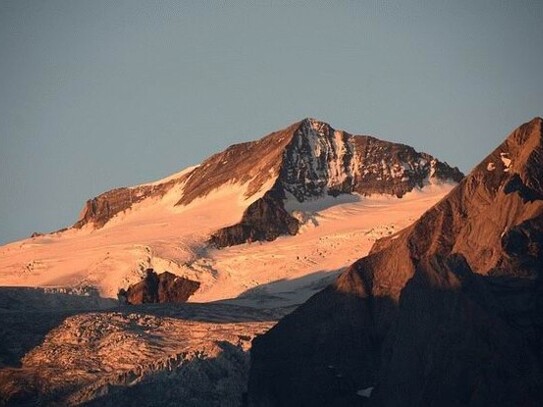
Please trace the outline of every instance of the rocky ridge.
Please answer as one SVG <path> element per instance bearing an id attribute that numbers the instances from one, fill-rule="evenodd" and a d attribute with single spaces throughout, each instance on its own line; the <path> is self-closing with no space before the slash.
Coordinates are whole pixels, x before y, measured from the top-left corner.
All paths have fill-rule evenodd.
<path id="1" fill-rule="evenodd" d="M 78 221 L 72 226 L 79 229 L 89 224 L 96 228 L 101 228 L 110 220 L 119 213 L 130 209 L 137 204 L 151 198 L 162 197 L 176 185 L 182 185 L 190 174 L 190 170 L 188 173 L 184 173 L 178 177 L 170 178 L 162 182 L 142 185 L 135 187 L 125 187 L 113 189 L 87 201 L 82 209 Z"/>
<path id="2" fill-rule="evenodd" d="M 395 235 L 377 242 L 368 256 L 356 262 L 331 285 L 286 317 L 266 334 L 253 340 L 249 395 L 250 406 L 284 405 L 465 405 L 538 405 L 543 395 L 543 279 L 543 143 L 542 118 L 537 118 L 517 129 L 444 199 L 423 215 L 419 221 Z"/>

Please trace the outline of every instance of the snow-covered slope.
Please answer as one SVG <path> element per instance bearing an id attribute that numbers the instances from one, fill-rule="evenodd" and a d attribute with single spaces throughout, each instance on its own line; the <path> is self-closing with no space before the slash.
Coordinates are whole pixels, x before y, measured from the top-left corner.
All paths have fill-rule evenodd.
<path id="1" fill-rule="evenodd" d="M 417 153 L 410 147 L 378 140 L 368 136 L 353 136 L 312 119 L 307 119 L 253 142 L 235 145 L 196 166 L 154 183 L 109 191 L 87 202 L 80 218 L 72 228 L 9 244 L 0 248 L 0 286 L 77 287 L 96 287 L 103 296 L 114 297 L 119 289 L 140 280 L 144 269 L 152 267 L 158 271 L 168 271 L 201 282 L 201 288 L 190 300 L 202 302 L 237 298 L 238 302 L 252 305 L 279 306 L 300 303 L 348 264 L 366 253 L 376 238 L 393 233 L 408 225 L 442 197 L 461 176 L 460 172 L 424 153 Z M 260 203 L 265 209 L 270 195 L 283 212 L 296 223 L 297 235 L 282 236 L 273 241 L 251 242 L 251 224 L 243 223 L 248 209 Z M 209 244 L 210 237 L 233 225 L 242 225 L 241 245 L 218 249 Z"/>
<path id="2" fill-rule="evenodd" d="M 393 235 L 416 220 L 424 211 L 438 201 L 453 187 L 450 183 L 410 192 L 401 199 L 384 195 L 367 197 L 354 194 L 326 198 L 301 204 L 295 200 L 287 201 L 287 207 L 303 223 L 296 236 L 283 236 L 271 242 L 257 242 L 216 250 L 208 250 L 206 255 L 196 260 L 191 267 L 213 273 L 214 279 L 204 284 L 190 300 L 202 302 L 237 297 L 236 301 L 244 304 L 268 307 L 299 304 L 322 288 L 362 254 L 368 253 L 375 240 L 384 236 Z"/>

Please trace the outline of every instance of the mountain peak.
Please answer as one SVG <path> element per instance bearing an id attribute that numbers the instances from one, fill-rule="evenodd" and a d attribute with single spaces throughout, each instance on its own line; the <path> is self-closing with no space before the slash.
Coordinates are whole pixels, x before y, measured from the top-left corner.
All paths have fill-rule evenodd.
<path id="1" fill-rule="evenodd" d="M 262 185 L 273 180 L 272 188 L 247 208 L 240 223 L 222 229 L 212 236 L 212 242 L 218 246 L 225 246 L 243 243 L 248 240 L 273 240 L 280 234 L 296 234 L 298 229 L 298 221 L 284 210 L 285 199 L 294 199 L 300 203 L 325 197 L 356 193 L 362 195 L 383 194 L 401 197 L 415 188 L 422 188 L 429 184 L 449 181 L 459 182 L 464 175 L 456 168 L 452 168 L 428 154 L 416 152 L 412 147 L 384 141 L 369 136 L 354 136 L 342 131 L 335 130 L 326 123 L 309 118 L 304 120 L 294 131 L 288 130 L 288 137 L 281 136 L 277 140 L 284 140 L 282 150 L 273 149 L 274 157 L 281 157 L 279 164 L 273 160 L 268 162 L 270 177 L 261 179 L 250 184 L 258 186 L 249 188 L 246 198 L 256 191 L 262 191 Z M 245 162 L 250 168 L 254 168 L 258 162 L 252 162 L 252 158 L 247 155 Z M 270 158 L 270 153 L 257 152 L 256 159 Z M 278 137 L 273 133 L 257 143 Z"/>
<path id="2" fill-rule="evenodd" d="M 500 191 L 508 193 L 516 192 L 525 200 L 540 199 L 543 195 L 543 186 L 541 182 L 543 175 L 543 120 L 537 117 L 515 129 L 493 152 L 492 152 L 477 166 L 469 177 L 471 184 L 484 184 L 486 189 L 494 194 L 487 199 L 495 199 L 495 195 Z"/>
<path id="3" fill-rule="evenodd" d="M 314 130 L 319 131 L 326 127 L 330 128 L 330 126 L 328 123 L 315 118 L 309 117 L 307 117 L 301 121 L 301 127 L 311 128 Z"/>
<path id="4" fill-rule="evenodd" d="M 512 132 L 504 143 L 505 144 L 509 144 L 513 143 L 521 147 L 527 142 L 538 143 L 543 137 L 543 119 L 540 117 L 535 117 L 530 121 L 522 125 Z"/>
<path id="5" fill-rule="evenodd" d="M 537 124 L 541 127 L 543 123 L 543 118 L 540 116 L 536 116 L 529 122 L 527 123 L 533 124 Z"/>

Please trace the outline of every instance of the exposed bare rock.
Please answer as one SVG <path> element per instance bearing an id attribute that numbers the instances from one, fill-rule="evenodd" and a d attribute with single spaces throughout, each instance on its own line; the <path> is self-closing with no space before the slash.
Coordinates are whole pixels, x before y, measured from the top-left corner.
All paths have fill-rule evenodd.
<path id="1" fill-rule="evenodd" d="M 169 272 L 165 272 L 160 274 L 155 273 L 152 269 L 148 269 L 144 278 L 139 282 L 129 287 L 124 294 L 128 304 L 159 303 L 179 303 L 186 302 L 190 296 L 198 290 L 200 283 L 183 277 L 177 276 Z"/>
<path id="2" fill-rule="evenodd" d="M 111 219 L 116 215 L 131 208 L 136 204 L 150 198 L 163 196 L 167 192 L 176 185 L 183 183 L 190 174 L 190 172 L 177 178 L 171 179 L 162 183 L 143 185 L 134 188 L 126 187 L 111 190 L 87 201 L 81 212 L 78 220 L 73 227 L 80 228 L 87 224 L 91 224 L 97 228 L 101 228 Z"/>
<path id="3" fill-rule="evenodd" d="M 210 243 L 217 247 L 223 247 L 235 245 L 253 241 L 270 241 L 275 239 L 281 235 L 293 235 L 297 233 L 299 226 L 299 222 L 285 210 L 282 199 L 271 191 L 250 205 L 244 213 L 241 222 L 235 225 L 221 229 L 211 236 Z"/>
<path id="4" fill-rule="evenodd" d="M 269 180 L 277 177 L 281 168 L 284 150 L 290 142 L 293 134 L 301 123 L 296 123 L 284 129 L 270 134 L 256 141 L 232 145 L 224 151 L 214 155 L 204 161 L 188 178 L 183 195 L 177 204 L 184 205 L 191 203 L 194 199 L 205 196 L 222 185 L 230 183 L 249 183 L 246 196 L 250 197 L 262 188 Z"/>
<path id="5" fill-rule="evenodd" d="M 542 118 L 537 118 L 516 130 L 443 200 L 423 215 L 419 221 L 395 235 L 377 242 L 369 256 L 353 264 L 334 284 L 312 298 L 263 336 L 253 341 L 249 396 L 250 405 L 356 405 L 363 402 L 370 405 L 539 405 L 543 395 L 543 219 L 543 200 L 538 198 L 543 191 L 543 143 Z M 353 392 L 373 388 L 369 398 L 353 399 Z"/>
<path id="6" fill-rule="evenodd" d="M 401 196 L 416 187 L 423 187 L 429 180 L 458 182 L 464 177 L 461 172 L 425 153 L 418 153 L 411 147 L 401 144 L 383 141 L 371 136 L 355 136 L 343 131 L 336 130 L 326 123 L 313 119 L 307 118 L 284 129 L 273 133 L 257 141 L 233 145 L 226 150 L 209 158 L 189 175 L 183 196 L 177 204 L 187 204 L 229 182 L 250 182 L 247 197 L 258 191 L 270 180 L 278 179 L 272 188 L 281 193 L 290 192 L 299 202 L 329 194 L 333 195 L 356 192 L 366 195 L 380 193 Z"/>
<path id="7" fill-rule="evenodd" d="M 280 178 L 281 186 L 300 202 L 327 194 L 335 196 L 344 193 L 358 193 L 364 195 L 370 195 L 375 193 L 402 196 L 416 187 L 423 187 L 426 183 L 434 181 L 439 182 L 446 181 L 459 182 L 464 176 L 457 168 L 453 168 L 425 153 L 418 153 L 411 147 L 401 144 L 383 141 L 371 136 L 355 136 L 343 131 L 337 131 L 327 124 L 313 119 L 305 119 L 292 136 L 292 140 L 285 150 Z"/>

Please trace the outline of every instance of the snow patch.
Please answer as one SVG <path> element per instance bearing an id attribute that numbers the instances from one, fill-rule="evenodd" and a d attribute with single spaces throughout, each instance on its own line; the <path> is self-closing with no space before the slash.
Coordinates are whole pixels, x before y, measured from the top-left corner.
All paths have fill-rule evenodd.
<path id="1" fill-rule="evenodd" d="M 155 186 L 160 185 L 179 178 L 193 171 L 201 165 L 194 165 L 196 166 L 192 166 L 188 167 L 181 171 L 164 178 L 154 181 L 148 183 L 140 184 L 129 188 L 132 189 L 136 189 L 142 187 L 151 186 Z"/>
<path id="2" fill-rule="evenodd" d="M 510 168 L 512 164 L 512 160 L 509 157 L 509 153 L 505 153 L 501 152 L 500 155 L 501 160 L 504 166 L 505 167 L 504 172 L 509 172 Z"/>

